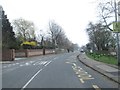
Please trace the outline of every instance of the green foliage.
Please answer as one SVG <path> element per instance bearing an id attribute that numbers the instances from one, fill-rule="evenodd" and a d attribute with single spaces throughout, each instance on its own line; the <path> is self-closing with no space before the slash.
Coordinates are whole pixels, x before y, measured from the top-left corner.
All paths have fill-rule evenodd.
<path id="1" fill-rule="evenodd" d="M 92 43 L 92 46 L 94 49 L 95 45 L 98 51 L 104 50 L 108 51 L 113 45 L 114 48 L 114 35 L 113 37 L 112 32 L 105 28 L 103 24 L 101 23 L 99 23 L 93 24 L 91 21 L 88 26 L 87 30 L 88 36 L 89 34 L 90 43 Z M 90 45 L 91 48 L 90 44 L 88 47 L 87 45 L 88 49 Z"/>
<path id="2" fill-rule="evenodd" d="M 93 59 L 94 60 L 99 61 L 104 63 L 117 65 L 118 63 L 117 58 L 114 56 L 108 54 L 102 53 L 104 54 L 100 53 L 86 53 L 86 54 L 88 57 Z"/>
<path id="3" fill-rule="evenodd" d="M 113 25 L 113 32 L 119 32 L 120 34 L 120 22 L 116 22 L 118 23 L 114 22 Z"/>
<path id="4" fill-rule="evenodd" d="M 5 49 L 16 49 L 16 45 L 17 45 L 16 41 L 15 34 L 13 31 L 13 28 L 10 23 L 8 19 L 7 20 L 7 15 L 4 14 L 4 11 L 2 11 L 2 48 Z"/>

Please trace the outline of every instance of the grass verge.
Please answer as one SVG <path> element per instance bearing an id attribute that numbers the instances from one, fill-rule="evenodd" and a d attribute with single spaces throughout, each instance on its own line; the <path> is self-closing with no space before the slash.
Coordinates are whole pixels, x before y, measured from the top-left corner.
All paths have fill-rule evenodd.
<path id="1" fill-rule="evenodd" d="M 88 53 L 86 53 L 87 56 L 92 59 L 98 61 L 109 64 L 117 65 L 118 63 L 117 58 L 114 56 L 102 54 Z"/>

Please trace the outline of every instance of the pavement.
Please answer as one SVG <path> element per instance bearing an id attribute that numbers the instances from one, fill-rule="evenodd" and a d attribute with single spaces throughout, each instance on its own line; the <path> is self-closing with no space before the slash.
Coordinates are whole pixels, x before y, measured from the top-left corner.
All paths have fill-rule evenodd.
<path id="1" fill-rule="evenodd" d="M 13 63 L 13 61 L 0 61 L 0 64 L 8 64 Z M 27 59 L 25 58 L 15 58 L 14 62 L 15 61 Z"/>
<path id="2" fill-rule="evenodd" d="M 99 62 L 87 57 L 85 53 L 82 53 L 77 56 L 80 62 L 82 62 L 82 63 L 96 71 L 110 79 L 120 84 L 120 78 L 119 80 L 120 76 L 120 69 L 118 69 L 118 66 L 106 64 L 101 62 Z"/>

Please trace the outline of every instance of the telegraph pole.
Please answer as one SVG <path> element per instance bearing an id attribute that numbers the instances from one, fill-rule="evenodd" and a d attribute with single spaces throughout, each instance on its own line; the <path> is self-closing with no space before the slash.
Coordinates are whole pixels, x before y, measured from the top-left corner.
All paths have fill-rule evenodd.
<path id="1" fill-rule="evenodd" d="M 116 35 L 117 47 L 117 54 L 118 66 L 120 66 L 120 51 L 119 38 L 119 29 L 117 33 L 116 31 Z M 118 22 L 117 24 L 118 21 L 119 20 L 120 23 L 120 2 L 118 2 L 118 9 L 119 13 L 118 16 L 118 20 L 117 19 L 117 7 L 116 0 L 114 0 L 115 12 L 115 16 L 116 28 L 118 25 L 117 26 Z"/>

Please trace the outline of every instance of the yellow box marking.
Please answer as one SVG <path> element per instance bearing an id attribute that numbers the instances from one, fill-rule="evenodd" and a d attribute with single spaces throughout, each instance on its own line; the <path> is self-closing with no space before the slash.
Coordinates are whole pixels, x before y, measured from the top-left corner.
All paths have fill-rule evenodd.
<path id="1" fill-rule="evenodd" d="M 84 80 L 88 80 L 93 79 L 95 78 L 83 77 L 82 78 Z"/>
<path id="2" fill-rule="evenodd" d="M 84 83 L 83 79 L 80 79 L 81 83 Z"/>
<path id="3" fill-rule="evenodd" d="M 76 72 L 76 74 L 79 74 L 79 72 Z"/>
<path id="4" fill-rule="evenodd" d="M 79 78 L 82 76 L 78 75 Z"/>
<path id="5" fill-rule="evenodd" d="M 65 63 L 69 63 L 71 62 L 67 62 Z"/>
<path id="6" fill-rule="evenodd" d="M 77 65 L 75 63 L 71 63 L 74 64 L 72 65 L 76 67 Z"/>
<path id="7" fill-rule="evenodd" d="M 95 90 L 102 90 L 96 85 L 92 85 Z"/>

